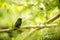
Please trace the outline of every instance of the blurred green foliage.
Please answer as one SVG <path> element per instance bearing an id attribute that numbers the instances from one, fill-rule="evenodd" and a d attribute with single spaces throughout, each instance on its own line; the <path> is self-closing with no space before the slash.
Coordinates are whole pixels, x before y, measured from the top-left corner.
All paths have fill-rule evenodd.
<path id="1" fill-rule="evenodd" d="M 59 14 L 60 8 L 60 0 L 0 0 L 0 29 L 5 28 L 13 28 L 16 21 L 19 17 L 21 17 L 23 21 L 21 22 L 23 22 L 21 27 L 25 26 L 36 25 L 44 24 L 47 20 L 53 17 L 58 14 Z M 9 33 L 0 33 L 0 40 L 59 40 L 60 38 L 60 28 L 59 30 L 60 26 L 60 18 L 59 18 L 52 23 L 55 23 L 59 24 L 57 27 L 53 28 L 54 27 L 50 28 L 46 28 L 38 30 L 37 30 L 30 35 L 29 36 L 30 31 L 34 30 L 32 29 L 20 29 L 16 31 L 11 32 L 10 35 L 11 33 L 12 37 L 8 37 L 10 36 L 8 35 Z M 21 34 L 21 32 L 22 32 L 22 33 Z"/>

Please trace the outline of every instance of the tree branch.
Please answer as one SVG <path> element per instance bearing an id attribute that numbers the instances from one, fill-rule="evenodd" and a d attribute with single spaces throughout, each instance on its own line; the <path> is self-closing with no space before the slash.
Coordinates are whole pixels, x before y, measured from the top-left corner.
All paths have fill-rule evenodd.
<path id="1" fill-rule="evenodd" d="M 48 24 L 44 25 L 38 25 L 26 26 L 22 27 L 22 29 L 27 29 L 32 28 L 36 29 L 34 28 L 40 28 L 41 29 L 47 27 L 45 28 L 49 28 L 53 26 L 54 27 L 58 25 L 56 24 Z"/>
<path id="2" fill-rule="evenodd" d="M 0 33 L 5 32 L 9 32 L 13 30 L 11 29 L 2 29 L 1 28 Z"/>
<path id="3" fill-rule="evenodd" d="M 53 26 L 54 27 L 58 26 L 56 25 L 58 24 L 47 24 L 45 25 L 38 25 L 26 26 L 19 28 L 22 29 L 28 29 L 33 28 L 37 28 L 41 29 L 47 27 L 45 28 L 49 28 Z M 9 32 L 14 30 L 12 29 L 4 29 L 0 30 L 0 32 Z"/>
<path id="4" fill-rule="evenodd" d="M 58 15 L 48 20 L 46 23 L 51 23 L 60 17 L 60 12 Z"/>

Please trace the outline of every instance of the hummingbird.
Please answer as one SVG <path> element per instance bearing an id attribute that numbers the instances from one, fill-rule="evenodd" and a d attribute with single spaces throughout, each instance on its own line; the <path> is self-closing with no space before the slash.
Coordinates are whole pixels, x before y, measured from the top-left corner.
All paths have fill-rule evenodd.
<path id="1" fill-rule="evenodd" d="M 13 30 L 16 30 L 21 26 L 22 22 L 22 18 L 18 18 L 14 26 Z"/>
<path id="2" fill-rule="evenodd" d="M 18 18 L 14 26 L 13 30 L 16 30 L 21 26 L 22 22 L 22 18 Z M 8 32 L 9 37 L 13 37 L 13 33 L 12 35 L 13 32 Z"/>

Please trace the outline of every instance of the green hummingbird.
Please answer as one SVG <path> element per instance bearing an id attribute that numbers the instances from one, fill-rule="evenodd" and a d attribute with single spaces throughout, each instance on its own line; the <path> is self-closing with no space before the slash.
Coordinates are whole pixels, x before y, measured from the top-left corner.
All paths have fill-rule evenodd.
<path id="1" fill-rule="evenodd" d="M 13 29 L 16 30 L 21 26 L 22 22 L 22 18 L 18 18 Z"/>

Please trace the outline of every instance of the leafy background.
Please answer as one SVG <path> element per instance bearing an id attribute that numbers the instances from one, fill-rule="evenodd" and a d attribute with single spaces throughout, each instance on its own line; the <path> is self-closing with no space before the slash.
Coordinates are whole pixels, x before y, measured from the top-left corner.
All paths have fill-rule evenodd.
<path id="1" fill-rule="evenodd" d="M 0 0 L 0 29 L 1 29 L 5 28 L 3 29 L 8 28 L 13 28 L 16 21 L 20 16 L 23 20 L 21 21 L 23 22 L 21 27 L 26 26 L 30 26 L 43 24 L 49 19 L 53 17 L 58 14 L 59 14 L 60 8 L 60 0 Z M 52 23 L 54 23 L 58 24 L 58 26 L 54 28 L 53 27 L 51 28 L 45 28 L 37 30 L 33 32 L 32 31 L 36 29 L 21 29 L 14 31 L 13 31 L 9 33 L 0 33 L 0 40 L 59 40 L 60 38 L 60 18 L 59 18 Z M 11 35 L 12 35 L 12 37 L 8 36 Z M 30 33 L 31 33 L 31 34 L 30 35 Z"/>

